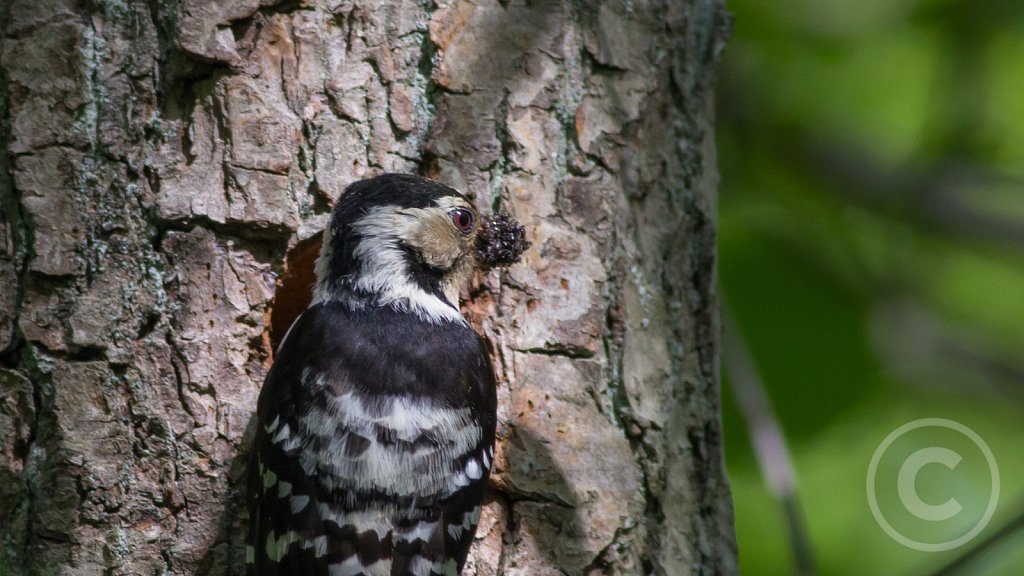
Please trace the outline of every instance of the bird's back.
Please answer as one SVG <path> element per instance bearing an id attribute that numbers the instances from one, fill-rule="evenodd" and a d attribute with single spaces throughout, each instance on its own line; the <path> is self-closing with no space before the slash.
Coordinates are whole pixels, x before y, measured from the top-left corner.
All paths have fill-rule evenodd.
<path id="1" fill-rule="evenodd" d="M 291 328 L 263 385 L 257 413 L 258 424 L 249 471 L 250 528 L 246 553 L 249 575 L 455 575 L 462 569 L 476 526 L 493 453 L 495 421 L 495 393 L 493 372 L 481 339 L 467 324 L 458 322 L 430 323 L 413 314 L 387 306 L 353 309 L 341 303 L 325 302 L 309 308 Z"/>

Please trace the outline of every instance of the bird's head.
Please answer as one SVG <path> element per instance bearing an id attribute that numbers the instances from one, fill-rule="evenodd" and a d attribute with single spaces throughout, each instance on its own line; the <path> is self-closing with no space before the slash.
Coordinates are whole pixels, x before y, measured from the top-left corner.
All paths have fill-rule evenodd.
<path id="1" fill-rule="evenodd" d="M 351 184 L 339 199 L 324 237 L 323 247 L 316 265 L 317 280 L 313 301 L 342 301 L 356 307 L 388 305 L 417 314 L 431 322 L 464 321 L 457 308 L 459 290 L 480 263 L 477 257 L 480 220 L 469 200 L 454 189 L 426 178 L 400 174 L 387 174 Z"/>

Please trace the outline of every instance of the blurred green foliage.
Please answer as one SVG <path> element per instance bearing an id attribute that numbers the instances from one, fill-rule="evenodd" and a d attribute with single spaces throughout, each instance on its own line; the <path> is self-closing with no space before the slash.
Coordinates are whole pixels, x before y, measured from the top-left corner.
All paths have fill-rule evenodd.
<path id="1" fill-rule="evenodd" d="M 974 544 L 1024 512 L 1024 149 L 1024 0 L 728 0 L 727 7 L 735 16 L 735 33 L 727 48 L 719 79 L 718 138 L 722 184 L 719 210 L 720 283 L 790 443 L 803 505 L 820 575 L 926 575 L 972 547 L 928 553 L 905 547 L 885 534 L 871 514 L 866 493 L 867 466 L 880 442 L 897 427 L 919 418 L 948 418 L 972 428 L 988 443 L 998 463 L 1001 493 L 994 517 Z M 728 468 L 735 496 L 741 570 L 750 575 L 794 574 L 781 512 L 762 479 L 743 420 L 732 401 L 727 377 L 724 398 Z M 951 496 L 976 511 L 990 492 L 986 478 L 933 466 L 921 472 L 935 481 L 917 485 L 923 499 L 937 504 Z M 1024 534 L 1017 533 L 983 554 L 961 573 L 1019 575 L 1024 564 Z"/>

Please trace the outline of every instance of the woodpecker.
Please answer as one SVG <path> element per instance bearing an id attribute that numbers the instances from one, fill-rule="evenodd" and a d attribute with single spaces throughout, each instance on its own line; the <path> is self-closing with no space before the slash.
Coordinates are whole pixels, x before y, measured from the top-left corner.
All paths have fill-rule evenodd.
<path id="1" fill-rule="evenodd" d="M 474 270 L 516 262 L 528 244 L 518 223 L 504 216 L 480 221 L 470 201 L 452 187 L 411 175 L 387 174 L 349 185 L 335 206 L 318 256 L 313 301 L 293 324 L 279 346 L 258 400 L 256 432 L 248 470 L 249 528 L 246 549 L 247 574 L 251 576 L 457 576 L 462 570 L 477 527 L 494 453 L 496 418 L 495 378 L 485 345 L 458 310 L 458 294 Z"/>

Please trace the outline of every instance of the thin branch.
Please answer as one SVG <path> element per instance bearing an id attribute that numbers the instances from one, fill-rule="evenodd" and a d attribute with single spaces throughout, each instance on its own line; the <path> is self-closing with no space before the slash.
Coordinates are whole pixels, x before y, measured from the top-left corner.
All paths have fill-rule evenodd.
<path id="1" fill-rule="evenodd" d="M 905 219 L 928 227 L 942 234 L 969 240 L 985 241 L 1013 248 L 1024 244 L 1024 223 L 1021 219 L 980 209 L 991 190 L 999 188 L 1020 188 L 1024 183 L 1021 178 L 986 167 L 953 160 L 936 161 L 924 167 L 895 169 L 886 168 L 867 151 L 848 145 L 813 141 L 798 150 L 801 164 L 818 167 L 818 172 L 835 184 L 829 187 L 858 204 L 901 216 Z"/>
<path id="2" fill-rule="evenodd" d="M 796 476 L 784 434 L 736 323 L 727 306 L 722 304 L 723 339 L 723 361 L 729 376 L 729 383 L 747 425 L 747 429 L 761 470 L 769 489 L 779 502 L 786 523 L 788 539 L 798 575 L 809 576 L 816 574 L 813 549 L 809 536 L 796 488 Z"/>
<path id="3" fill-rule="evenodd" d="M 960 573 L 967 574 L 965 568 L 982 555 L 1010 537 L 1015 533 L 1024 529 L 1024 511 L 1023 511 L 996 531 L 950 562 L 932 573 L 928 576 L 950 576 Z"/>

